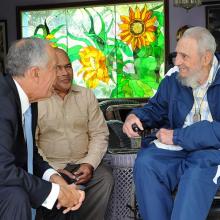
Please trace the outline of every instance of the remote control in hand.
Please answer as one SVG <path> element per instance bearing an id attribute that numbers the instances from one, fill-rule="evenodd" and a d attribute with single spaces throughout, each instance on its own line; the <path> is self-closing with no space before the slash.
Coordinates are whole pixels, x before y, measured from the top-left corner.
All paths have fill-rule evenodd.
<path id="1" fill-rule="evenodd" d="M 143 131 L 138 127 L 136 123 L 134 123 L 133 125 L 132 123 L 132 128 L 134 132 L 138 132 L 138 133 Z"/>

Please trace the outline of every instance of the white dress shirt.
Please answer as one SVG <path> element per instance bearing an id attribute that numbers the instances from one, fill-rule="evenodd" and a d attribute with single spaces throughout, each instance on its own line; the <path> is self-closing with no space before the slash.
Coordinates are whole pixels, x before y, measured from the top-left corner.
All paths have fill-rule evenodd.
<path id="1" fill-rule="evenodd" d="M 52 187 L 51 191 L 46 199 L 43 203 L 42 206 L 43 206 L 49 209 L 52 209 L 58 197 L 60 189 L 60 187 L 58 184 L 52 183 Z M 25 111 L 29 108 L 30 104 L 29 100 L 26 94 L 19 84 L 18 84 L 15 79 L 14 81 L 17 88 L 21 104 L 22 116 L 22 125 L 24 125 L 24 115 Z M 58 174 L 58 172 L 51 168 L 45 171 L 42 177 L 43 180 L 49 181 L 50 177 L 54 174 Z"/>

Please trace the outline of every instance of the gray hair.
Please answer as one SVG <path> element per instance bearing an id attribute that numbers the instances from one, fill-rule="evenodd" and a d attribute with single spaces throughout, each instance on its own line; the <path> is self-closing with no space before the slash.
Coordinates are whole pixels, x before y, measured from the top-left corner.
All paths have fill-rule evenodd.
<path id="1" fill-rule="evenodd" d="M 48 54 L 46 49 L 46 45 L 49 45 L 47 41 L 42 39 L 36 38 L 24 38 L 13 43 L 9 49 L 6 60 L 6 72 L 9 74 L 13 76 L 23 76 L 27 69 L 31 67 L 36 66 L 43 67 L 47 65 L 49 59 Z"/>
<path id="2" fill-rule="evenodd" d="M 194 27 L 187 29 L 184 33 L 182 37 L 182 38 L 186 38 L 187 37 L 192 38 L 196 40 L 198 44 L 198 48 L 200 53 L 203 53 L 207 51 L 211 52 L 214 56 L 214 54 L 216 50 L 216 43 L 215 39 L 211 33 L 206 28 L 202 27 Z"/>

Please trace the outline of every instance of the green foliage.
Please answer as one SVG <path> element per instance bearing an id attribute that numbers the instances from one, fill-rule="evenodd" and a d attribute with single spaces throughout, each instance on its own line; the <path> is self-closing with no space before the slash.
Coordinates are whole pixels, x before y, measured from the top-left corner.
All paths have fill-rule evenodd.
<path id="1" fill-rule="evenodd" d="M 143 46 L 132 51 L 131 46 L 124 42 L 117 36 L 112 36 L 112 33 L 115 31 L 118 24 L 116 21 L 115 11 L 109 11 L 112 15 L 111 21 L 107 20 L 105 16 L 105 12 L 111 9 L 104 8 L 102 13 L 94 8 L 93 10 L 86 8 L 83 9 L 86 15 L 88 16 L 90 24 L 87 27 L 82 24 L 83 34 L 77 36 L 73 33 L 70 33 L 67 29 L 66 34 L 60 34 L 63 28 L 68 28 L 64 24 L 60 24 L 52 30 L 50 30 L 45 19 L 44 24 L 40 24 L 35 28 L 34 37 L 47 38 L 50 34 L 50 41 L 67 51 L 71 62 L 80 61 L 80 57 L 79 52 L 85 47 L 92 46 L 101 51 L 104 55 L 106 59 L 106 65 L 111 82 L 115 86 L 108 95 L 112 98 L 135 97 L 151 97 L 157 88 L 161 79 L 160 76 L 159 71 L 164 62 L 164 52 L 165 48 L 164 45 L 165 41 L 164 36 L 164 21 L 163 4 L 158 4 L 156 7 L 149 9 L 153 12 L 152 17 L 156 16 L 157 20 L 156 24 L 157 26 L 155 33 L 156 40 L 147 46 Z M 100 28 L 96 29 L 95 22 L 99 19 Z M 104 92 L 108 92 L 103 84 L 99 88 Z M 75 46 L 70 46 L 67 41 L 73 41 Z M 88 85 L 88 81 L 84 83 Z"/>
<path id="2" fill-rule="evenodd" d="M 68 49 L 68 55 L 71 62 L 76 61 L 74 60 L 79 60 L 80 59 L 79 55 L 79 51 L 83 48 L 82 47 L 81 45 L 76 45 L 78 46 L 74 46 Z"/>

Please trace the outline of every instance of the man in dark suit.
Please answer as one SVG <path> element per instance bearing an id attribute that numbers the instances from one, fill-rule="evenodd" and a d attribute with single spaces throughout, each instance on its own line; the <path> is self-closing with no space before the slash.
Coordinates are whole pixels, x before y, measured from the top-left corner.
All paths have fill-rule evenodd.
<path id="1" fill-rule="evenodd" d="M 29 108 L 30 104 L 35 102 L 40 99 L 51 96 L 53 90 L 53 86 L 55 82 L 57 65 L 57 58 L 54 50 L 46 41 L 39 39 L 27 39 L 18 40 L 10 47 L 7 58 L 7 74 L 0 75 L 0 219 L 9 220 L 31 220 L 31 208 L 36 208 L 42 205 L 43 206 L 50 209 L 56 204 L 58 209 L 62 207 L 64 213 L 78 209 L 81 205 L 84 198 L 84 193 L 76 188 L 74 185 L 68 185 L 62 177 L 45 162 L 43 160 L 38 153 L 35 143 L 33 144 L 34 148 L 33 159 L 34 174 L 27 173 L 27 150 L 26 139 L 24 133 L 24 113 Z M 37 118 L 37 110 L 34 104 L 32 104 L 32 127 L 34 135 Z"/>

